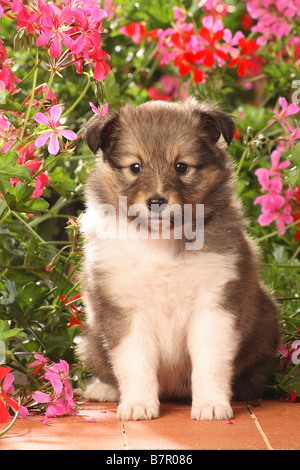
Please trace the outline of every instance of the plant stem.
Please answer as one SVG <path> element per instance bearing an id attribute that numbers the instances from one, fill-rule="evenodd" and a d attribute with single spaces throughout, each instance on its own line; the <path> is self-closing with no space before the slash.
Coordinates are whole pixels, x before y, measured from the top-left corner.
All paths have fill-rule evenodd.
<path id="1" fill-rule="evenodd" d="M 262 267 L 270 267 L 281 268 L 285 268 L 300 269 L 300 264 L 298 265 L 282 264 L 262 263 Z"/>
<path id="2" fill-rule="evenodd" d="M 4 216 L 3 214 L 0 220 L 0 226 L 3 222 L 4 224 L 5 219 L 11 214 L 11 211 L 9 207 L 6 207 L 4 211 Z"/>
<path id="3" fill-rule="evenodd" d="M 24 224 L 28 231 L 32 233 L 40 242 L 44 242 L 44 240 L 39 236 L 37 232 L 35 232 L 32 228 L 18 213 L 14 212 L 12 212 L 15 217 Z"/>
<path id="4" fill-rule="evenodd" d="M 21 400 L 19 397 L 19 402 L 18 404 L 19 408 L 10 424 L 1 432 L 0 433 L 0 437 L 4 435 L 4 434 L 10 430 L 16 421 L 19 415 L 20 409 Z"/>
<path id="5" fill-rule="evenodd" d="M 291 369 L 289 373 L 287 373 L 285 377 L 283 379 L 279 384 L 278 386 L 281 387 L 286 383 L 289 379 L 296 371 L 296 370 L 300 368 L 300 364 L 298 362 L 297 365 L 296 363 L 292 369 Z"/>
<path id="6" fill-rule="evenodd" d="M 258 243 L 272 237 L 278 235 L 281 231 L 282 233 L 282 229 L 280 229 L 275 231 L 274 231 L 268 234 L 263 236 L 263 237 L 257 239 L 256 242 Z M 297 225 L 297 222 L 299 225 L 299 220 L 298 222 L 297 220 L 292 223 L 288 225 L 285 226 L 284 230 L 286 230 L 293 227 Z"/>
<path id="7" fill-rule="evenodd" d="M 247 146 L 244 150 L 244 151 L 239 161 L 238 167 L 236 171 L 236 176 L 238 176 L 245 160 L 247 154 L 248 148 Z"/>
<path id="8" fill-rule="evenodd" d="M 35 93 L 36 84 L 37 80 L 37 76 L 38 68 L 36 67 L 34 71 L 33 76 L 32 88 L 31 93 L 30 100 L 27 111 L 22 128 L 20 136 L 20 139 L 22 142 L 24 133 L 26 131 L 27 125 L 29 118 L 32 106 Z M 36 52 L 35 63 L 36 65 L 38 62 L 38 48 L 36 48 Z"/>
<path id="9" fill-rule="evenodd" d="M 26 80 L 30 77 L 43 61 L 45 57 L 46 56 L 48 51 L 48 47 L 46 47 L 46 49 L 44 53 L 37 63 L 34 66 L 27 74 L 22 80 L 20 83 L 16 84 L 15 89 L 16 90 L 21 87 Z"/>
<path id="10" fill-rule="evenodd" d="M 48 219 L 54 217 L 59 217 L 60 215 L 55 213 L 57 212 L 67 205 L 72 201 L 72 198 L 68 200 L 61 196 L 56 202 L 50 210 L 45 214 L 36 219 L 32 220 L 29 224 L 30 227 L 34 227 L 38 225 Z"/>
<path id="11" fill-rule="evenodd" d="M 68 115 L 77 105 L 82 99 L 86 93 L 89 87 L 91 82 L 89 77 L 86 85 L 82 92 L 79 96 L 75 101 L 72 106 L 68 109 L 62 114 L 60 119 L 61 119 Z"/>
<path id="12" fill-rule="evenodd" d="M 291 262 L 295 259 L 296 259 L 300 251 L 300 244 L 298 247 L 291 258 L 290 261 Z"/>
<path id="13" fill-rule="evenodd" d="M 40 104 L 38 108 L 37 109 L 36 113 L 38 113 L 41 109 L 45 101 L 51 86 L 56 72 L 55 70 L 51 70 L 51 72 L 47 86 L 47 87 L 44 93 L 43 99 L 42 99 Z"/>

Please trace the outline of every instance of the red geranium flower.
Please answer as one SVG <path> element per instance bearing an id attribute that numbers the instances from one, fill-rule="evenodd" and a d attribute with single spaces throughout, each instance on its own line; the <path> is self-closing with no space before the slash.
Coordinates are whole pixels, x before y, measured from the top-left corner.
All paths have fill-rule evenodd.
<path id="1" fill-rule="evenodd" d="M 196 53 L 189 52 L 185 52 L 182 54 L 180 54 L 175 58 L 174 63 L 175 66 L 178 66 L 179 72 L 182 77 L 185 77 L 188 73 L 193 72 L 193 81 L 197 84 L 203 80 L 203 75 L 197 64 L 201 57 L 199 56 L 200 52 Z"/>
<path id="2" fill-rule="evenodd" d="M 208 45 L 205 49 L 197 53 L 198 58 L 204 58 L 204 62 L 205 66 L 211 68 L 214 64 L 215 55 L 225 61 L 227 61 L 229 58 L 228 54 L 218 47 L 217 41 L 223 38 L 224 32 L 223 30 L 220 30 L 215 33 L 211 33 L 208 28 L 204 27 L 198 32 L 200 36 L 207 41 Z"/>
<path id="3" fill-rule="evenodd" d="M 5 377 L 10 373 L 11 369 L 8 367 L 0 367 L 0 382 L 4 379 L 3 383 L 0 387 L 0 423 L 5 423 L 10 420 L 10 415 L 6 406 L 4 402 L 5 401 L 15 412 L 19 410 L 19 406 L 16 401 L 7 396 L 7 391 L 8 387 L 6 385 Z"/>
<path id="4" fill-rule="evenodd" d="M 7 54 L 6 50 L 3 46 L 3 44 L 1 40 L 0 41 L 0 81 L 2 81 L 5 85 L 8 91 L 14 92 L 15 88 L 13 82 L 21 82 L 21 80 L 14 75 L 11 69 L 11 67 L 13 64 L 13 60 L 7 58 Z"/>
<path id="5" fill-rule="evenodd" d="M 238 44 L 241 49 L 239 56 L 235 58 L 230 61 L 229 66 L 231 68 L 238 65 L 237 74 L 241 77 L 245 77 L 248 69 L 249 72 L 253 70 L 254 66 L 253 62 L 251 59 L 251 53 L 255 52 L 259 48 L 255 41 L 251 38 L 248 42 L 244 37 L 239 40 Z"/>
<path id="6" fill-rule="evenodd" d="M 141 41 L 141 40 L 145 38 L 146 34 L 146 27 L 144 23 L 139 22 L 135 22 L 126 25 L 120 28 L 120 32 L 130 37 L 137 46 Z"/>
<path id="7" fill-rule="evenodd" d="M 80 320 L 80 315 L 85 312 L 83 312 L 78 309 L 73 303 L 75 301 L 81 298 L 81 294 L 79 293 L 73 296 L 71 300 L 70 300 L 64 295 L 61 296 L 61 301 L 62 301 L 64 305 L 68 306 L 71 310 L 73 314 L 68 325 L 68 329 L 69 328 L 74 325 L 77 325 L 81 330 L 83 329 L 83 325 L 81 321 Z"/>

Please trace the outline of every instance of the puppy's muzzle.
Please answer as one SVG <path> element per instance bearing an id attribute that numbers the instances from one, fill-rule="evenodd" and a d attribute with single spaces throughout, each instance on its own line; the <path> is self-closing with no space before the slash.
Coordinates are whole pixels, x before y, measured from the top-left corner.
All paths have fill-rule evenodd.
<path id="1" fill-rule="evenodd" d="M 157 213 L 161 212 L 166 209 L 168 202 L 165 198 L 161 197 L 153 197 L 148 199 L 146 203 L 149 210 L 153 212 Z"/>

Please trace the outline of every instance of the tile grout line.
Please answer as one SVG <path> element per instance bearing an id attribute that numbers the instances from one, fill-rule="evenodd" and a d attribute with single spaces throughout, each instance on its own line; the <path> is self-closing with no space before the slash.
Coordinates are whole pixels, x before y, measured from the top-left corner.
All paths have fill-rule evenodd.
<path id="1" fill-rule="evenodd" d="M 129 450 L 127 437 L 126 433 L 125 424 L 123 420 L 120 420 L 121 430 L 123 442 L 124 448 L 125 450 Z"/>
<path id="2" fill-rule="evenodd" d="M 274 450 L 271 445 L 259 422 L 258 419 L 248 403 L 246 403 L 246 406 L 248 411 L 256 426 L 266 445 L 268 450 Z"/>

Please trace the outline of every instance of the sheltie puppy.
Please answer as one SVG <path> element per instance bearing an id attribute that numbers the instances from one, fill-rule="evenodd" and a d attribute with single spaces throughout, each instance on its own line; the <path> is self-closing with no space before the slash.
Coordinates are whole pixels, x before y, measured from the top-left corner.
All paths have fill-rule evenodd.
<path id="1" fill-rule="evenodd" d="M 182 103 L 150 102 L 137 106 L 128 105 L 103 117 L 98 116 L 88 124 L 85 130 L 86 142 L 95 154 L 99 152 L 95 168 L 89 178 L 86 190 L 86 209 L 81 223 L 84 240 L 84 258 L 82 274 L 83 293 L 87 316 L 79 354 L 95 378 L 87 387 L 84 397 L 93 400 L 118 402 L 117 417 L 123 420 L 138 420 L 158 418 L 160 399 L 191 399 L 191 419 L 232 419 L 231 400 L 252 400 L 262 391 L 266 370 L 279 342 L 279 327 L 277 307 L 262 285 L 259 277 L 256 251 L 246 233 L 246 225 L 234 188 L 234 167 L 224 147 L 232 142 L 235 126 L 231 116 L 212 103 L 198 103 L 193 97 Z"/>

